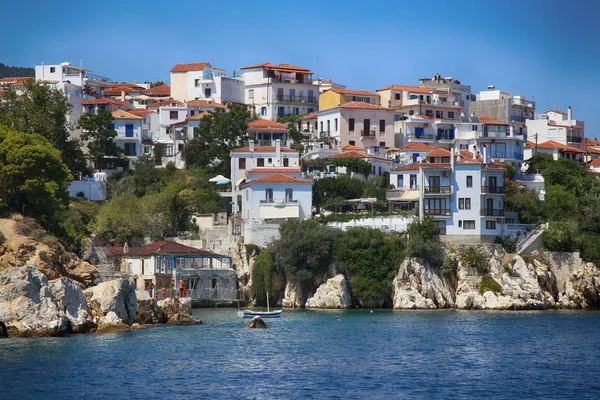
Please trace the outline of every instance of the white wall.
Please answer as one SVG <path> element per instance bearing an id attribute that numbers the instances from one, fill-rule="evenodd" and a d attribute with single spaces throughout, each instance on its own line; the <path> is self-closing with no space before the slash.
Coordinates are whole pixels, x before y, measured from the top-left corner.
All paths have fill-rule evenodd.
<path id="1" fill-rule="evenodd" d="M 153 279 L 153 282 L 156 286 L 156 282 L 154 279 L 155 265 L 154 256 L 149 256 L 147 257 L 125 257 L 125 266 L 128 273 L 135 275 L 137 275 L 137 290 L 144 290 L 145 288 L 144 279 Z M 143 265 L 143 274 L 142 271 L 142 263 Z"/>
<path id="2" fill-rule="evenodd" d="M 336 221 L 330 222 L 327 225 L 331 227 L 346 230 L 353 227 L 362 227 L 378 229 L 385 232 L 404 232 L 407 228 L 408 225 L 416 219 L 415 217 L 393 216 L 385 216 L 383 217 L 376 217 L 372 218 L 358 219 L 347 222 L 340 222 Z"/>
<path id="3" fill-rule="evenodd" d="M 246 222 L 257 223 L 266 219 L 291 218 L 296 218 L 305 219 L 311 217 L 312 213 L 312 184 L 284 183 L 252 183 L 244 187 L 242 194 L 242 216 Z M 288 203 L 285 202 L 285 190 L 289 188 L 293 189 L 293 198 L 294 202 Z M 273 203 L 265 203 L 267 187 L 273 190 Z"/>

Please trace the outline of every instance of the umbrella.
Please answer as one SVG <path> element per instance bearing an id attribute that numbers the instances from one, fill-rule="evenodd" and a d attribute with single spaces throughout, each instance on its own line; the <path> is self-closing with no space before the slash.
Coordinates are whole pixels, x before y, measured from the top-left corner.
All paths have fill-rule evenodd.
<path id="1" fill-rule="evenodd" d="M 211 182 L 215 183 L 219 185 L 228 184 L 230 181 L 231 180 L 221 175 L 216 176 L 216 177 L 209 179 L 209 182 Z"/>

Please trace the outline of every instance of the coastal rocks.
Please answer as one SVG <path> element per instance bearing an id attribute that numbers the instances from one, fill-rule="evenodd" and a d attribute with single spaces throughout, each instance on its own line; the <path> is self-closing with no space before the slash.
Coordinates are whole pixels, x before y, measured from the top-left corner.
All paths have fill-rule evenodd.
<path id="1" fill-rule="evenodd" d="M 263 329 L 268 328 L 265 322 L 259 317 L 261 316 L 255 316 L 252 320 L 245 325 L 244 328 L 249 329 Z"/>
<path id="2" fill-rule="evenodd" d="M 49 287 L 55 301 L 69 321 L 70 331 L 76 333 L 87 332 L 95 326 L 92 316 L 90 314 L 86 299 L 80 284 L 69 278 L 63 277 L 49 282 Z"/>
<path id="3" fill-rule="evenodd" d="M 329 309 L 350 308 L 351 302 L 348 285 L 344 275 L 339 274 L 334 277 L 329 279 L 316 290 L 315 295 L 307 300 L 305 304 L 306 308 L 325 308 Z"/>
<path id="4" fill-rule="evenodd" d="M 195 325 L 202 324 L 203 322 L 197 318 L 189 314 L 185 313 L 177 313 L 175 314 L 174 314 L 168 319 L 167 324 L 170 325 Z"/>
<path id="5" fill-rule="evenodd" d="M 600 308 L 600 271 L 593 263 L 584 263 L 582 267 L 574 272 L 566 285 L 566 291 L 559 296 L 559 305 L 564 308 Z"/>
<path id="6" fill-rule="evenodd" d="M 134 322 L 137 308 L 137 301 L 134 286 L 131 281 L 123 279 L 119 279 L 101 283 L 94 287 L 84 290 L 91 313 L 97 319 L 104 317 L 111 311 L 115 313 L 125 324 L 130 325 Z"/>
<path id="7" fill-rule="evenodd" d="M 46 277 L 33 267 L 29 266 L 11 269 L 0 275 L 0 319 L 6 326 L 8 336 L 45 336 L 62 335 L 68 331 L 69 322 L 53 297 Z"/>
<path id="8" fill-rule="evenodd" d="M 161 307 L 159 307 L 156 300 L 149 295 L 148 291 L 136 291 L 137 304 L 135 317 L 134 321 L 139 324 L 160 324 L 165 323 L 166 319 L 165 315 Z"/>
<path id="9" fill-rule="evenodd" d="M 128 324 L 124 323 L 122 319 L 113 311 L 109 311 L 105 316 L 101 317 L 98 323 L 98 327 L 95 332 L 98 333 L 107 333 L 127 330 L 131 327 Z"/>
<path id="10" fill-rule="evenodd" d="M 448 279 L 439 275 L 427 262 L 412 258 L 403 261 L 393 282 L 393 308 L 398 309 L 444 308 L 455 306 L 455 296 L 453 288 Z"/>
<path id="11" fill-rule="evenodd" d="M 161 309 L 164 314 L 166 320 L 170 319 L 176 312 L 174 304 L 174 298 L 166 298 L 168 299 L 161 300 L 157 302 L 158 307 Z M 179 303 L 180 301 L 179 308 L 179 313 L 191 315 L 191 298 L 183 298 L 179 299 Z"/>
<path id="12" fill-rule="evenodd" d="M 282 307 L 289 308 L 298 308 L 303 306 L 306 302 L 305 297 L 303 293 L 302 288 L 300 284 L 294 280 L 288 280 L 286 283 L 284 297 L 282 301 Z"/>

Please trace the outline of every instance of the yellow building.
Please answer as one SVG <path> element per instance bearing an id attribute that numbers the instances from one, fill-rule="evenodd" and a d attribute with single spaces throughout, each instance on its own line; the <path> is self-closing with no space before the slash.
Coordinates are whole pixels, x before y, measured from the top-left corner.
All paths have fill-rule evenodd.
<path id="1" fill-rule="evenodd" d="M 376 93 L 365 91 L 334 88 L 322 92 L 319 97 L 319 111 L 328 110 L 353 101 L 366 103 L 376 105 L 380 105 L 380 96 Z"/>

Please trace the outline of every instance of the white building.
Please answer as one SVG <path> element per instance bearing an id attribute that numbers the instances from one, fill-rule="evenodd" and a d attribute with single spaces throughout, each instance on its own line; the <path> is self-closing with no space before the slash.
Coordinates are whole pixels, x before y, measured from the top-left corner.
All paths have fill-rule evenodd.
<path id="1" fill-rule="evenodd" d="M 395 186 L 402 195 L 399 199 L 406 198 L 413 201 L 418 198 L 420 218 L 429 217 L 433 218 L 442 235 L 456 239 L 475 237 L 489 241 L 502 234 L 502 229 L 504 222 L 504 188 L 503 184 L 504 166 L 498 163 L 485 163 L 483 158 L 479 158 L 465 151 L 459 152 L 452 156 L 450 151 L 438 149 L 429 153 L 426 160 L 396 168 L 390 171 L 390 184 Z"/>
<path id="2" fill-rule="evenodd" d="M 2 100 L 1 98 L 8 87 L 12 88 L 18 96 L 23 95 L 27 81 L 34 79 L 30 77 L 11 77 L 9 78 L 0 78 L 0 101 Z"/>
<path id="3" fill-rule="evenodd" d="M 454 95 L 453 97 L 457 105 L 461 106 L 462 110 L 466 116 L 470 114 L 469 106 L 471 101 L 476 100 L 475 96 L 471 94 L 471 87 L 460 82 L 452 77 L 446 77 L 442 78 L 440 74 L 437 72 L 433 78 L 423 78 L 419 79 L 419 86 L 422 87 L 431 89 L 438 93 L 446 93 Z"/>
<path id="4" fill-rule="evenodd" d="M 566 158 L 583 163 L 584 161 L 585 151 L 578 148 L 566 145 L 552 140 L 551 140 L 540 143 L 536 143 L 529 141 L 527 143 L 524 152 L 524 159 L 527 160 L 531 159 L 536 153 L 552 155 L 553 160 L 557 160 L 560 158 Z"/>
<path id="5" fill-rule="evenodd" d="M 529 133 L 529 140 L 533 142 L 538 141 L 538 142 L 553 141 L 566 145 L 584 150 L 585 132 L 585 126 L 584 121 L 572 119 L 572 110 L 569 106 L 566 113 L 559 110 L 550 110 L 540 114 L 539 119 L 534 120 L 530 119 L 526 121 L 527 128 Z"/>
<path id="6" fill-rule="evenodd" d="M 285 64 L 274 65 L 268 62 L 241 68 L 245 87 L 244 101 L 254 115 L 258 115 L 262 118 L 274 120 L 278 117 L 291 114 L 298 115 L 309 114 L 317 110 L 319 91 L 317 86 L 313 85 L 312 78 L 312 71 L 306 68 Z"/>
<path id="7" fill-rule="evenodd" d="M 178 64 L 173 67 L 170 75 L 171 97 L 176 100 L 184 102 L 190 100 L 204 100 L 223 104 L 232 102 L 243 104 L 244 100 L 244 81 L 239 77 L 230 78 L 226 77 L 226 71 L 222 69 L 213 67 L 207 62 L 199 62 L 201 63 Z"/>
<path id="8" fill-rule="evenodd" d="M 117 135 L 114 139 L 115 143 L 123 150 L 123 154 L 129 158 L 130 162 L 129 168 L 133 168 L 133 162 L 139 158 L 143 153 L 142 141 L 143 137 L 143 133 L 142 126 L 143 118 L 128 112 L 121 110 L 112 111 L 113 121 L 111 128 L 117 132 Z"/>

